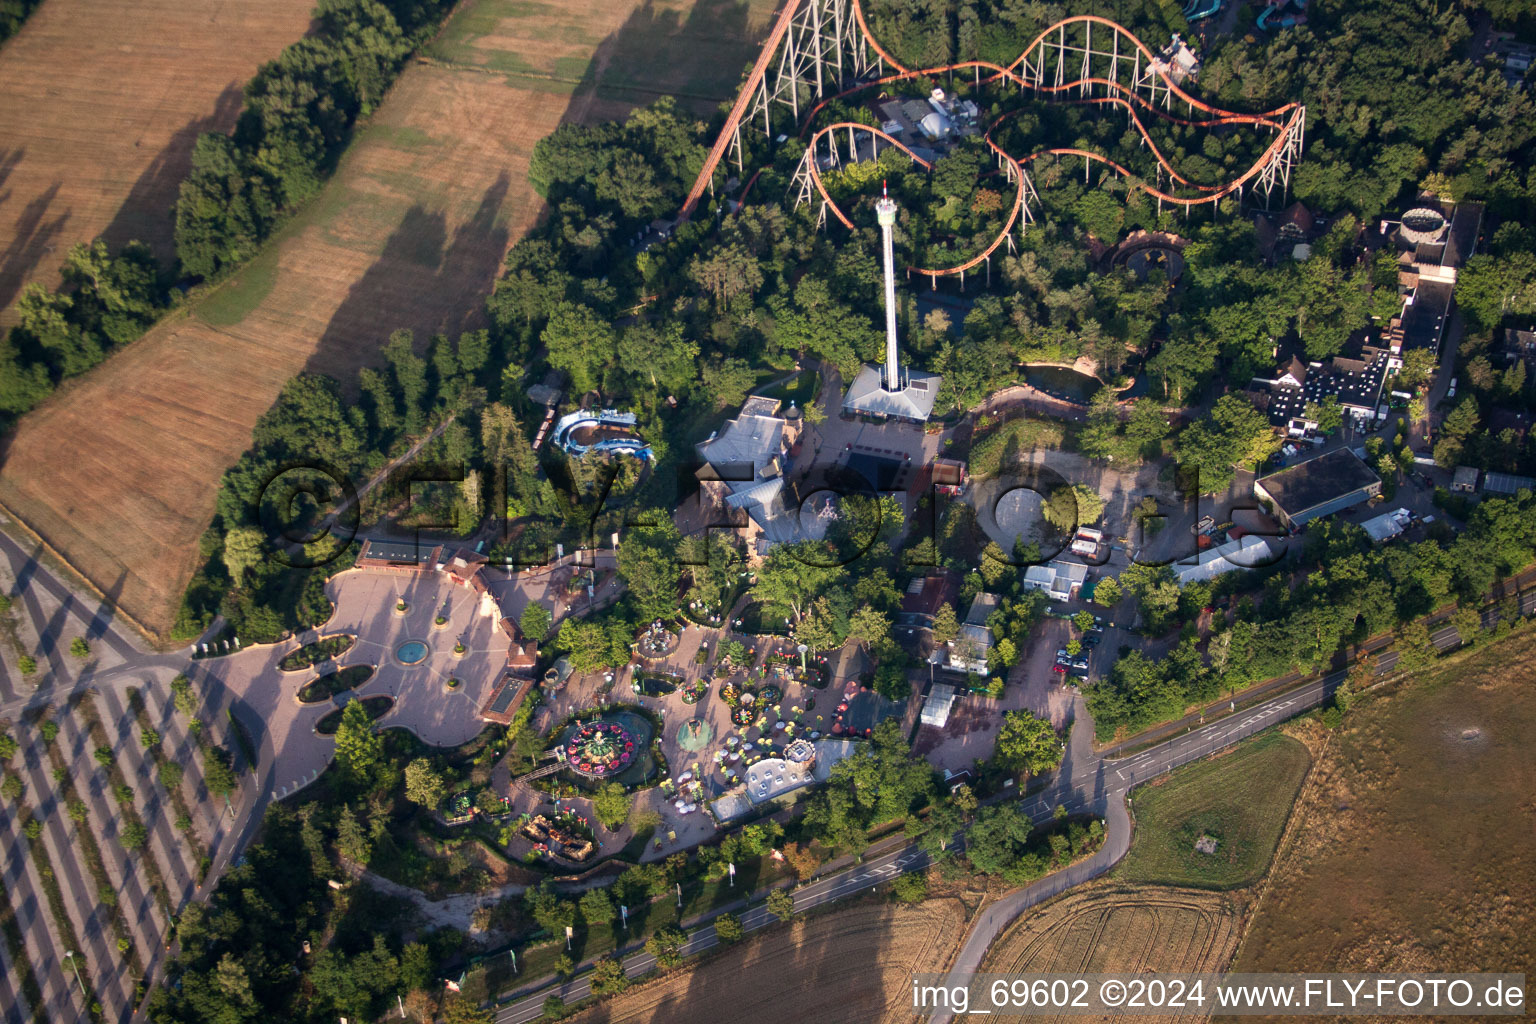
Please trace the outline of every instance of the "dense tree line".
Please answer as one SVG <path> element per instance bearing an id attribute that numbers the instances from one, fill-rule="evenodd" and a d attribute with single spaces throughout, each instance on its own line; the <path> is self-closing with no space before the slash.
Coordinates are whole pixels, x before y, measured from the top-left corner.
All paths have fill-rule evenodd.
<path id="1" fill-rule="evenodd" d="M 316 9 L 317 31 L 286 48 L 276 59 L 263 65 L 245 88 L 245 104 L 233 133 L 205 132 L 195 143 L 190 172 L 181 187 L 176 207 L 175 248 L 183 274 L 197 278 L 209 278 L 250 258 L 286 214 L 316 194 L 350 136 L 354 123 L 377 105 L 414 48 L 432 31 L 448 0 L 319 0 Z"/>
<path id="2" fill-rule="evenodd" d="M 53 293 L 35 282 L 26 288 L 16 307 L 19 322 L 0 338 L 0 428 L 38 403 L 64 379 L 92 368 L 118 348 L 137 339 L 168 304 L 157 263 L 147 246 L 131 242 L 115 257 L 102 241 L 77 245 L 70 248 L 62 268 L 63 284 Z"/>
<path id="3" fill-rule="evenodd" d="M 1100 739 L 1133 732 L 1182 715 L 1191 706 L 1293 671 L 1313 672 L 1325 669 L 1342 648 L 1402 628 L 1450 602 L 1478 609 L 1496 582 L 1536 562 L 1536 497 L 1526 491 L 1514 498 L 1488 498 L 1471 510 L 1465 531 L 1406 544 L 1375 545 L 1358 526 L 1332 518 L 1308 528 L 1299 560 L 1225 574 L 1212 581 L 1179 588 L 1167 567 L 1134 566 L 1119 577 L 1122 585 L 1137 598 L 1150 633 L 1186 623 L 1174 649 L 1156 661 L 1137 651 L 1122 651 L 1111 672 L 1087 693 Z M 1210 635 L 1202 639 L 1192 626 L 1202 609 L 1214 603 L 1219 607 Z M 1232 598 L 1230 617 L 1224 610 L 1223 598 Z"/>
<path id="4" fill-rule="evenodd" d="M 41 2 L 41 0 L 0 0 L 0 45 L 17 33 L 26 19 Z"/>
<path id="5" fill-rule="evenodd" d="M 450 4 L 445 0 L 320 0 L 316 8 L 317 30 L 262 66 L 245 88 L 245 104 L 233 134 L 204 133 L 195 144 L 190 171 L 177 201 L 175 239 L 179 277 L 208 278 L 251 257 L 286 214 L 315 194 L 349 138 L 355 121 L 375 108 L 412 50 L 428 36 Z M 55 293 L 33 284 L 18 301 L 19 324 L 0 338 L 0 430 L 44 398 L 65 378 L 83 372 L 143 334 L 168 304 L 165 273 L 146 246 L 132 241 L 115 255 L 100 240 L 72 248 L 63 267 L 63 283 Z M 0 0 L 0 41 L 4 40 L 35 5 L 25 0 Z"/>

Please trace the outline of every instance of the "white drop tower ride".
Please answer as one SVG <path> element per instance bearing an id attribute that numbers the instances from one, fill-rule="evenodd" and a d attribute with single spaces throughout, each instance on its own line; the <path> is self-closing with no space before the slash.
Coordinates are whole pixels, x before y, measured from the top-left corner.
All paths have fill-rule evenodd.
<path id="1" fill-rule="evenodd" d="M 897 346 L 897 314 L 895 294 L 893 230 L 896 221 L 897 205 L 883 188 L 882 197 L 874 204 L 882 235 L 883 249 L 884 296 L 886 319 L 886 353 L 883 386 L 886 391 L 901 391 L 905 385 L 900 373 Z"/>
<path id="2" fill-rule="evenodd" d="M 884 366 L 865 365 L 850 385 L 843 403 L 844 413 L 923 423 L 931 414 L 941 381 L 941 376 L 904 371 L 899 360 L 897 341 L 897 303 L 895 285 L 894 229 L 899 209 L 884 187 L 874 206 L 882 237 L 886 344 Z"/>

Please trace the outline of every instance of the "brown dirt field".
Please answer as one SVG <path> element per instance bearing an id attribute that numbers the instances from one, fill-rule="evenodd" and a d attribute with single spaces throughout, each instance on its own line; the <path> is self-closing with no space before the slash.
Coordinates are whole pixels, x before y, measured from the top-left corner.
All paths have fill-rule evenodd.
<path id="1" fill-rule="evenodd" d="M 1249 897 L 1246 891 L 1216 892 L 1152 886 L 1138 886 L 1109 882 L 1078 889 L 1025 915 L 993 944 L 979 970 L 984 973 L 1076 974 L 1122 972 L 1190 973 L 1223 971 L 1237 946 Z"/>
<path id="2" fill-rule="evenodd" d="M 1450 662 L 1360 701 L 1321 752 L 1295 811 L 1299 820 L 1283 846 L 1234 967 L 1242 971 L 1529 971 L 1536 958 L 1536 844 L 1536 760 L 1530 745 L 1536 730 L 1536 630 L 1524 633 Z"/>
<path id="3" fill-rule="evenodd" d="M 307 369 L 342 375 L 372 361 L 392 330 L 410 327 L 423 346 L 431 333 L 476 327 L 504 252 L 539 216 L 542 204 L 525 179 L 533 144 L 565 120 L 610 117 L 674 90 L 703 110 L 728 97 L 773 11 L 772 0 L 573 1 L 557 5 L 506 0 L 470 0 L 456 12 L 425 56 L 408 67 L 369 124 L 362 129 L 326 190 L 239 275 L 61 391 L 24 418 L 2 458 L 0 501 L 134 618 L 161 634 L 169 628 L 195 562 L 197 539 L 209 522 L 220 475 L 249 444 L 251 428 L 291 376 Z"/>
<path id="4" fill-rule="evenodd" d="M 746 940 L 696 968 L 673 972 L 570 1018 L 578 1024 L 672 1024 L 684 1021 L 709 1021 L 721 1024 L 838 1024 L 912 1021 L 910 974 L 945 971 L 960 942 L 968 915 L 959 899 L 931 899 L 911 908 L 869 901 L 805 919 Z"/>
<path id="5" fill-rule="evenodd" d="M 246 4 L 229 0 L 50 0 L 35 11 L 0 55 L 0 212 L 0 327 L 13 322 L 4 311 L 31 280 L 55 286 L 63 254 L 73 244 L 102 236 L 115 246 L 134 239 L 149 242 L 164 261 L 172 257 L 173 206 L 199 132 L 231 128 L 240 108 L 242 87 L 258 66 L 309 30 L 313 0 L 268 0 Z"/>

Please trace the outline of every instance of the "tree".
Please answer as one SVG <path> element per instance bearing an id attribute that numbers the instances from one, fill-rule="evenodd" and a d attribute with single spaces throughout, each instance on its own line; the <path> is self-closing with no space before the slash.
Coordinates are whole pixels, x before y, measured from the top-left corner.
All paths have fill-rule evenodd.
<path id="1" fill-rule="evenodd" d="M 555 892 L 550 881 L 547 879 L 538 886 L 526 890 L 524 894 L 524 903 L 531 915 L 539 926 L 552 934 L 562 937 L 565 928 L 575 923 L 576 905 Z"/>
<path id="2" fill-rule="evenodd" d="M 20 655 L 17 660 L 17 667 L 19 672 L 23 675 L 30 675 L 36 672 L 37 666 L 35 658 L 30 655 Z"/>
<path id="3" fill-rule="evenodd" d="M 629 814 L 632 804 L 632 799 L 624 785 L 617 782 L 609 782 L 601 787 L 592 797 L 594 813 L 603 826 L 611 831 L 616 830 L 623 825 Z"/>
<path id="4" fill-rule="evenodd" d="M 123 826 L 120 833 L 120 840 L 124 849 L 130 852 L 135 852 L 143 848 L 147 841 L 148 836 L 147 829 L 140 820 L 128 820 Z"/>
<path id="5" fill-rule="evenodd" d="M 1068 487 L 1057 488 L 1043 505 L 1043 513 L 1048 522 L 1064 532 L 1069 531 L 1080 525 L 1090 524 L 1101 518 L 1105 505 L 1095 489 L 1082 484 L 1075 484 Z"/>
<path id="6" fill-rule="evenodd" d="M 0 732 L 0 763 L 5 763 L 10 761 L 14 756 L 18 749 L 18 742 L 7 732 Z"/>
<path id="7" fill-rule="evenodd" d="M 952 604 L 945 602 L 940 607 L 935 615 L 931 630 L 935 646 L 942 646 L 948 644 L 958 636 L 959 630 L 959 622 L 957 614 Z"/>
<path id="8" fill-rule="evenodd" d="M 976 869 L 987 874 L 1001 875 L 1016 864 L 1033 828 L 1029 818 L 1022 814 L 1014 802 L 982 808 L 966 837 L 966 855 Z"/>
<path id="9" fill-rule="evenodd" d="M 700 382 L 716 409 L 733 407 L 742 403 L 757 378 L 750 365 L 743 360 L 735 358 L 726 358 L 706 363 L 700 371 Z"/>
<path id="10" fill-rule="evenodd" d="M 355 812 L 349 806 L 340 808 L 337 818 L 337 849 L 344 858 L 362 866 L 366 867 L 371 857 L 372 849 L 372 841 Z"/>
<path id="11" fill-rule="evenodd" d="M 1035 776 L 1058 767 L 1062 760 L 1064 745 L 1047 719 L 1039 718 L 1026 710 L 1007 712 L 995 748 L 995 757 L 998 763 L 1012 773 L 1025 772 Z"/>
<path id="12" fill-rule="evenodd" d="M 618 914 L 611 899 L 605 889 L 595 888 L 587 891 L 580 899 L 579 904 L 583 920 L 593 926 L 609 924 Z"/>
<path id="13" fill-rule="evenodd" d="M 889 616 L 866 605 L 855 610 L 849 617 L 847 640 L 873 646 L 889 638 L 891 626 Z"/>
<path id="14" fill-rule="evenodd" d="M 440 1024 L 493 1024 L 494 1016 L 490 1008 L 481 1008 L 478 1002 L 459 994 L 448 1001 L 438 1019 Z"/>
<path id="15" fill-rule="evenodd" d="M 76 636 L 70 643 L 69 651 L 71 655 L 77 658 L 84 658 L 90 655 L 90 648 L 88 643 L 84 637 L 80 636 Z"/>
<path id="16" fill-rule="evenodd" d="M 551 614 L 548 609 L 538 602 L 530 602 L 525 608 L 519 620 L 519 628 L 524 638 L 536 642 L 542 641 L 548 634 L 551 624 Z"/>
<path id="17" fill-rule="evenodd" d="M 215 796 L 228 796 L 238 788 L 238 780 L 233 770 L 229 753 L 224 748 L 217 746 L 207 746 L 203 748 L 204 762 L 204 783 L 209 792 Z"/>
<path id="18" fill-rule="evenodd" d="M 670 518 L 663 518 L 656 525 L 632 528 L 625 537 L 618 550 L 618 570 L 628 587 L 641 618 L 646 622 L 669 619 L 677 613 L 681 571 L 678 533 Z"/>
<path id="19" fill-rule="evenodd" d="M 266 538 L 259 528 L 252 526 L 235 526 L 226 532 L 224 540 L 223 561 L 235 585 L 240 586 L 245 583 L 247 571 L 254 569 L 262 563 L 266 556 Z"/>
<path id="20" fill-rule="evenodd" d="M 19 802 L 24 792 L 24 784 L 20 776 L 13 773 L 7 773 L 4 780 L 0 785 L 0 794 L 13 803 Z"/>
<path id="21" fill-rule="evenodd" d="M 793 897 L 789 891 L 784 889 L 774 889 L 767 898 L 766 905 L 768 912 L 782 921 L 787 921 L 794 913 L 794 902 Z"/>
<path id="22" fill-rule="evenodd" d="M 688 940 L 685 932 L 676 925 L 663 925 L 645 943 L 645 950 L 654 957 L 659 967 L 669 969 L 678 965 L 682 959 L 682 951 Z"/>
<path id="23" fill-rule="evenodd" d="M 173 704 L 177 711 L 189 715 L 195 714 L 198 706 L 197 697 L 191 686 L 190 680 L 184 675 L 178 674 L 170 683 L 173 696 Z"/>
<path id="24" fill-rule="evenodd" d="M 892 893 L 897 901 L 910 904 L 920 903 L 927 898 L 928 888 L 926 876 L 915 872 L 902 875 L 894 883 Z"/>
<path id="25" fill-rule="evenodd" d="M 602 957 L 594 963 L 591 976 L 591 991 L 597 995 L 611 995 L 624 991 L 630 983 L 621 963 L 616 957 Z"/>
<path id="26" fill-rule="evenodd" d="M 800 881 L 805 881 L 813 877 L 820 865 L 821 860 L 810 848 L 809 844 L 804 845 L 792 842 L 785 845 L 782 851 L 786 862 Z"/>
<path id="27" fill-rule="evenodd" d="M 754 593 L 761 601 L 788 607 L 797 621 L 804 616 L 815 599 L 843 580 L 845 573 L 843 566 L 834 563 L 831 550 L 826 544 L 813 541 L 804 541 L 799 543 L 774 545 L 758 570 Z"/>
<path id="28" fill-rule="evenodd" d="M 722 914 L 715 919 L 713 923 L 717 939 L 723 944 L 729 945 L 739 941 L 744 937 L 744 929 L 739 918 L 733 914 L 728 912 Z"/>
<path id="29" fill-rule="evenodd" d="M 583 394 L 598 386 L 601 371 L 614 361 L 616 350 L 616 339 L 611 325 L 590 308 L 576 303 L 562 302 L 552 312 L 541 336 L 551 366 L 570 375 L 573 393 Z"/>
<path id="30" fill-rule="evenodd" d="M 180 785 L 184 776 L 183 766 L 179 763 L 167 760 L 160 763 L 158 770 L 158 776 L 161 783 L 168 791 L 175 791 Z"/>
<path id="31" fill-rule="evenodd" d="M 335 737 L 336 760 L 345 778 L 353 784 L 361 784 L 367 781 L 383 758 L 383 742 L 375 731 L 372 719 L 361 700 L 351 700 L 343 710 Z"/>
<path id="32" fill-rule="evenodd" d="M 446 791 L 446 783 L 442 776 L 433 766 L 429 759 L 424 757 L 415 759 L 408 763 L 404 771 L 407 799 L 429 810 L 436 808 L 441 803 Z"/>
<path id="33" fill-rule="evenodd" d="M 1177 452 L 1182 468 L 1198 471 L 1198 493 L 1220 493 L 1232 484 L 1234 464 L 1260 464 L 1278 449 L 1280 441 L 1264 416 L 1244 397 L 1228 394 L 1218 399 L 1208 419 L 1196 420 L 1184 429 L 1178 438 Z"/>

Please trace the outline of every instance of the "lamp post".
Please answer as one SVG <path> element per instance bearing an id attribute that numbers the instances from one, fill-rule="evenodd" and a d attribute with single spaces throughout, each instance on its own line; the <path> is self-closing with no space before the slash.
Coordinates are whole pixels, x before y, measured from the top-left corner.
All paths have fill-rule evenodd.
<path id="1" fill-rule="evenodd" d="M 82 994 L 84 993 L 83 980 L 81 980 L 77 961 L 75 960 L 76 954 L 74 951 L 66 951 L 63 958 L 70 963 L 75 975 Z"/>
<path id="2" fill-rule="evenodd" d="M 800 643 L 797 648 L 801 658 L 803 674 L 807 670 L 806 661 L 806 656 L 809 649 L 808 645 L 804 643 Z"/>

